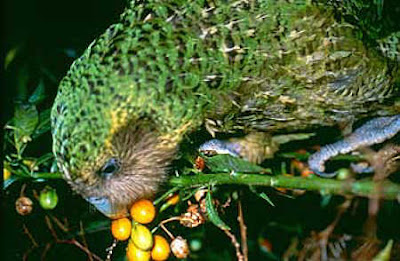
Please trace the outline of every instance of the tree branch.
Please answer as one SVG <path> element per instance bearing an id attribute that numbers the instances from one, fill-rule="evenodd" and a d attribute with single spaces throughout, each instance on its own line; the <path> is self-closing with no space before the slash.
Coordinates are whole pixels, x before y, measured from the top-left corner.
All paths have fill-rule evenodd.
<path id="1" fill-rule="evenodd" d="M 236 184 L 237 185 L 274 187 L 275 188 L 302 189 L 310 191 L 319 191 L 324 193 L 340 195 L 352 195 L 366 197 L 376 197 L 391 200 L 400 198 L 400 185 L 391 182 L 387 180 L 383 181 L 383 185 L 366 179 L 362 180 L 343 180 L 325 179 L 313 176 L 309 178 L 288 176 L 280 175 L 274 176 L 259 174 L 246 174 L 234 173 L 232 174 L 222 173 L 220 174 L 208 174 L 186 175 L 178 177 L 171 177 L 169 181 L 168 180 L 169 185 L 184 188 L 197 187 L 204 186 L 209 184 L 218 185 Z"/>

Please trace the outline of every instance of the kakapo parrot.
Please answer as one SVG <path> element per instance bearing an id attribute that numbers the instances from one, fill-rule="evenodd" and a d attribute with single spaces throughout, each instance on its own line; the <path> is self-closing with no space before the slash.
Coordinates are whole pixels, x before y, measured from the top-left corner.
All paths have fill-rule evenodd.
<path id="1" fill-rule="evenodd" d="M 263 138 L 278 131 L 291 132 L 321 126 L 332 126 L 367 117 L 376 117 L 338 144 L 329 145 L 310 158 L 310 167 L 324 177 L 324 162 L 332 156 L 382 141 L 395 135 L 400 127 L 399 107 L 395 105 L 398 76 L 397 63 L 387 59 L 375 48 L 366 46 L 358 37 L 356 27 L 335 17 L 333 8 L 315 1 L 253 0 L 223 1 L 191 0 L 133 0 L 122 14 L 119 22 L 110 26 L 102 35 L 92 42 L 82 56 L 75 61 L 61 82 L 51 113 L 53 144 L 53 153 L 65 179 L 73 189 L 109 217 L 116 218 L 125 215 L 129 205 L 137 199 L 152 196 L 167 178 L 171 163 L 176 157 L 181 141 L 201 128 L 205 128 L 213 135 L 220 133 L 231 134 L 241 133 L 244 139 L 236 138 L 236 142 L 213 140 L 204 144 L 203 149 L 226 150 L 251 160 L 247 147 L 263 146 Z M 257 162 L 266 155 L 257 155 Z"/>

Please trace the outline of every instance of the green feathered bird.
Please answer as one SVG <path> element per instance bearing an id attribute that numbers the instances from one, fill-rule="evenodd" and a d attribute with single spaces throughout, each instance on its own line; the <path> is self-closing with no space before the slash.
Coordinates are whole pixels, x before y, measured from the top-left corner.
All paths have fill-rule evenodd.
<path id="1" fill-rule="evenodd" d="M 111 26 L 89 46 L 82 56 L 73 63 L 68 73 L 62 81 L 51 114 L 52 121 L 53 149 L 59 167 L 72 188 L 108 216 L 115 218 L 124 215 L 128 206 L 136 199 L 152 196 L 167 177 L 168 168 L 175 157 L 180 143 L 187 134 L 194 132 L 204 125 L 212 135 L 218 132 L 247 134 L 280 130 L 290 131 L 319 126 L 330 126 L 365 116 L 397 114 L 396 107 L 382 102 L 395 94 L 396 68 L 375 49 L 368 49 L 357 37 L 357 28 L 343 21 L 335 20 L 333 9 L 324 5 L 312 4 L 308 1 L 258 0 L 219 1 L 193 0 L 150 0 L 146 1 L 132 1 L 121 17 L 120 22 Z"/>

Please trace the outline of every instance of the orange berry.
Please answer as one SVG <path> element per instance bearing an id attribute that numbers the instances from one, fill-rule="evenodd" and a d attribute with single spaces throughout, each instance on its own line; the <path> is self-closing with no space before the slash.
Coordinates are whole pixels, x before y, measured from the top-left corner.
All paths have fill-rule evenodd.
<path id="1" fill-rule="evenodd" d="M 274 188 L 282 193 L 286 194 L 288 190 L 286 188 L 276 187 L 277 188 Z"/>
<path id="2" fill-rule="evenodd" d="M 151 256 L 151 252 L 149 251 L 145 251 L 138 248 L 135 245 L 131 240 L 128 244 L 127 251 L 127 253 L 126 251 L 128 261 L 149 261 Z"/>
<path id="3" fill-rule="evenodd" d="M 154 261 L 163 261 L 168 259 L 170 253 L 170 249 L 168 241 L 163 237 L 159 235 L 155 235 L 154 238 L 154 244 L 153 248 L 151 252 L 151 256 Z"/>
<path id="4" fill-rule="evenodd" d="M 272 252 L 272 245 L 270 241 L 268 239 L 264 238 L 260 238 L 259 237 L 258 242 L 260 248 L 263 252 L 268 253 Z"/>
<path id="5" fill-rule="evenodd" d="M 194 168 L 195 168 L 200 171 L 203 171 L 205 168 L 205 162 L 203 158 L 199 156 L 198 156 L 195 161 Z"/>
<path id="6" fill-rule="evenodd" d="M 302 170 L 301 173 L 301 177 L 309 177 L 313 175 L 315 173 L 308 168 L 306 168 Z"/>
<path id="7" fill-rule="evenodd" d="M 132 225 L 131 226 L 131 221 L 127 218 L 120 218 L 122 219 L 113 220 L 111 226 L 111 230 L 113 237 L 117 239 L 122 241 L 126 240 L 130 237 Z"/>
<path id="8" fill-rule="evenodd" d="M 172 194 L 172 195 L 168 197 L 165 203 L 160 207 L 159 212 L 161 212 L 168 208 L 169 207 L 175 205 L 179 202 L 180 198 L 179 194 Z"/>
<path id="9" fill-rule="evenodd" d="M 133 219 L 137 222 L 143 224 L 147 224 L 153 221 L 154 217 L 155 219 L 156 210 L 152 202 L 146 199 L 142 199 L 137 201 L 131 206 L 130 213 Z"/>
<path id="10" fill-rule="evenodd" d="M 179 201 L 180 199 L 179 194 L 175 194 L 173 195 L 167 199 L 167 203 L 170 205 L 176 205 Z"/>

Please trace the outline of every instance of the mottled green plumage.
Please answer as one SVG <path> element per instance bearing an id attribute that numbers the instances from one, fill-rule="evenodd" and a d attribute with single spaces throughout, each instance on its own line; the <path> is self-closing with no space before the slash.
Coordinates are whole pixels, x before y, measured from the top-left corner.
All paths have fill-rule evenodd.
<path id="1" fill-rule="evenodd" d="M 165 178 L 166 171 L 184 134 L 195 131 L 204 124 L 210 132 L 243 132 L 305 129 L 316 125 L 330 125 L 368 115 L 386 115 L 396 113 L 396 108 L 382 104 L 383 100 L 398 91 L 393 87 L 398 73 L 375 49 L 369 51 L 356 36 L 356 27 L 342 21 L 335 21 L 332 10 L 328 7 L 311 5 L 306 1 L 261 0 L 257 1 L 189 1 L 177 0 L 163 1 L 151 0 L 147 1 L 133 1 L 121 17 L 121 22 L 111 26 L 75 61 L 67 75 L 62 81 L 52 112 L 54 153 L 67 181 L 85 197 L 104 197 L 111 202 L 113 212 L 118 213 L 136 198 L 151 195 Z M 117 159 L 119 169 L 113 175 L 104 175 L 104 165 L 111 158 Z"/>

